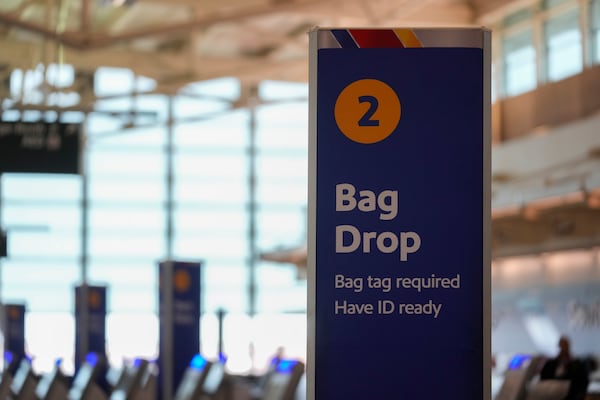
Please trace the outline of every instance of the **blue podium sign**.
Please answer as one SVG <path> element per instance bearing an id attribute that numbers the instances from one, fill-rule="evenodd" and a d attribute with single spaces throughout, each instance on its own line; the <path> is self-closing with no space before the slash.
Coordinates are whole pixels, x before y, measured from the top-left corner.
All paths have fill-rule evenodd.
<path id="1" fill-rule="evenodd" d="M 490 32 L 484 29 L 316 29 L 310 32 L 309 303 L 308 400 L 395 399 L 423 399 L 475 400 L 490 399 L 490 248 L 489 244 L 490 208 Z"/>
<path id="2" fill-rule="evenodd" d="M 25 304 L 5 304 L 1 306 L 2 308 L 2 333 L 4 337 L 4 351 L 10 353 L 12 358 L 19 360 L 23 359 L 26 355 L 25 334 L 25 322 L 26 308 Z M 19 361 L 15 363 L 18 365 Z"/>
<path id="3" fill-rule="evenodd" d="M 78 371 L 81 366 L 85 361 L 86 356 L 92 352 L 101 357 L 103 362 L 106 362 L 106 325 L 107 303 L 107 287 L 96 285 L 84 285 L 75 286 L 75 370 Z"/>
<path id="4" fill-rule="evenodd" d="M 200 299 L 201 281 L 201 264 L 197 262 L 171 261 L 161 261 L 159 265 L 159 316 L 160 320 L 159 339 L 159 392 L 164 400 L 168 400 L 172 398 L 181 382 L 189 362 L 200 350 L 200 323 L 201 303 Z"/>

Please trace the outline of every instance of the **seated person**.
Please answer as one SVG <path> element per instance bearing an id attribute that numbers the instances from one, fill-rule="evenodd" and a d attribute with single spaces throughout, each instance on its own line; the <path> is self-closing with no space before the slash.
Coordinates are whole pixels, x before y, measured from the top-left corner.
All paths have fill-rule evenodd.
<path id="1" fill-rule="evenodd" d="M 561 336 L 559 340 L 559 352 L 557 356 L 546 361 L 543 366 L 540 373 L 540 380 L 553 379 L 567 380 L 570 381 L 569 390 L 565 400 L 582 400 L 586 398 L 587 387 L 589 383 L 589 378 L 587 369 L 585 365 L 582 361 L 572 357 L 570 349 L 570 340 L 565 336 Z"/>

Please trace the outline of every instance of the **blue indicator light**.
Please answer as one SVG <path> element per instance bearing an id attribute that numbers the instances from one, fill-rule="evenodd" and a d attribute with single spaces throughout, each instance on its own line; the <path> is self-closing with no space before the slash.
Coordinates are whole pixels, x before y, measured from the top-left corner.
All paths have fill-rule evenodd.
<path id="1" fill-rule="evenodd" d="M 137 368 L 141 367 L 142 363 L 142 359 L 139 358 L 135 358 L 133 362 L 133 366 L 136 368 Z"/>
<path id="2" fill-rule="evenodd" d="M 223 364 L 225 364 L 227 360 L 227 356 L 223 353 L 219 353 L 219 361 Z"/>
<path id="3" fill-rule="evenodd" d="M 207 363 L 207 360 L 199 354 L 196 354 L 192 359 L 190 362 L 190 367 L 196 370 L 200 371 L 204 368 Z"/>
<path id="4" fill-rule="evenodd" d="M 4 359 L 6 364 L 10 364 L 13 360 L 13 356 L 12 352 L 9 351 L 5 351 L 4 355 Z"/>
<path id="5" fill-rule="evenodd" d="M 85 358 L 85 361 L 89 364 L 93 366 L 95 366 L 96 365 L 98 361 L 98 357 L 96 353 L 88 353 Z"/>
<path id="6" fill-rule="evenodd" d="M 528 355 L 521 354 L 517 354 L 511 359 L 509 363 L 508 368 L 512 370 L 521 368 L 521 367 L 525 361 L 530 359 L 531 357 Z"/>
<path id="7" fill-rule="evenodd" d="M 62 363 L 62 358 L 57 358 L 55 361 L 55 365 L 56 367 L 60 367 L 60 366 Z"/>
<path id="8" fill-rule="evenodd" d="M 282 360 L 278 363 L 276 371 L 282 373 L 290 373 L 294 367 L 297 363 L 297 361 L 295 360 Z"/>

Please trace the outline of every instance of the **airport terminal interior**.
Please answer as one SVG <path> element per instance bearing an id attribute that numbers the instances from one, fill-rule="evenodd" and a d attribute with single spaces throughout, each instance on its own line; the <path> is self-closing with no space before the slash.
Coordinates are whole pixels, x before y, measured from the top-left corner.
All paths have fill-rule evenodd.
<path id="1" fill-rule="evenodd" d="M 309 73 L 308 32 L 315 27 L 487 27 L 492 33 L 491 132 L 491 266 L 491 301 L 492 399 L 542 399 L 529 390 L 539 380 L 539 360 L 556 356 L 560 337 L 568 336 L 572 353 L 584 361 L 589 379 L 587 399 L 600 399 L 600 83 L 600 0 L 1 0 L 0 5 L 0 95 L 1 115 L 0 146 L 8 125 L 41 123 L 49 129 L 47 148 L 52 146 L 50 130 L 75 126 L 80 135 L 74 162 L 37 160 L 0 170 L 0 302 L 3 306 L 3 333 L 13 305 L 24 312 L 24 343 L 32 374 L 39 380 L 58 369 L 67 376 L 96 367 L 94 354 L 76 362 L 76 287 L 103 287 L 100 301 L 105 303 L 105 352 L 107 368 L 120 376 L 105 384 L 118 387 L 137 373 L 152 374 L 146 361 L 159 357 L 159 270 L 167 260 L 192 265 L 199 271 L 197 294 L 200 314 L 198 325 L 199 356 L 186 369 L 187 379 L 221 380 L 222 376 L 244 377 L 244 395 L 227 386 L 223 399 L 302 400 L 307 342 L 307 225 Z M 293 375 L 286 393 L 263 395 L 250 393 L 282 370 Z M 39 138 L 32 133 L 27 140 L 34 149 Z M 65 388 L 73 399 L 76 379 Z M 4 377 L 9 372 L 10 360 L 4 356 Z M 210 379 L 200 371 L 223 373 Z M 283 360 L 275 370 L 272 360 Z M 177 397 L 193 399 L 191 392 Z M 174 284 L 190 285 L 184 278 Z M 440 208 L 446 194 L 439 193 Z"/>

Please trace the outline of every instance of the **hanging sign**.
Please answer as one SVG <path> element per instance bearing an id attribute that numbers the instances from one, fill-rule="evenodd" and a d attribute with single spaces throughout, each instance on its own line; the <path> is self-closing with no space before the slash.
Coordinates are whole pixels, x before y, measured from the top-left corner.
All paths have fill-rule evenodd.
<path id="1" fill-rule="evenodd" d="M 78 174 L 80 170 L 80 152 L 81 124 L 70 124 L 58 122 L 19 122 L 0 121 L 0 174 L 4 172 L 27 173 L 49 173 Z"/>

